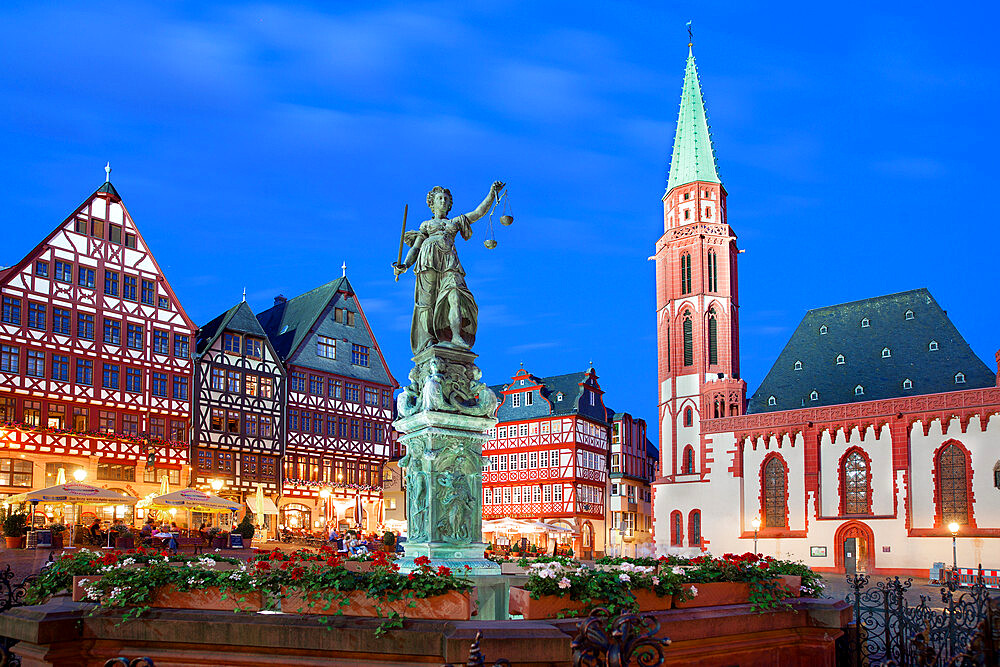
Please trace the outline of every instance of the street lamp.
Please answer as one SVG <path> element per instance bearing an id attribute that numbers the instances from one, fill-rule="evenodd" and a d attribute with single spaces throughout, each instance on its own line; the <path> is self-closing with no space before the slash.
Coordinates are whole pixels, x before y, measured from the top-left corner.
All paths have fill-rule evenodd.
<path id="1" fill-rule="evenodd" d="M 758 550 L 757 543 L 758 535 L 758 531 L 761 525 L 761 520 L 759 516 L 756 516 L 751 522 L 754 532 L 754 552 L 756 555 Z"/>
<path id="2" fill-rule="evenodd" d="M 953 570 L 957 578 L 957 537 L 960 527 L 957 522 L 950 522 L 947 529 L 951 532 L 953 540 Z"/>
<path id="3" fill-rule="evenodd" d="M 220 479 L 216 478 L 211 480 L 210 485 L 214 492 L 217 493 L 221 490 L 224 485 L 224 481 Z"/>
<path id="4" fill-rule="evenodd" d="M 82 468 L 78 468 L 73 472 L 73 476 L 78 482 L 82 482 L 86 478 L 87 474 L 86 470 Z"/>

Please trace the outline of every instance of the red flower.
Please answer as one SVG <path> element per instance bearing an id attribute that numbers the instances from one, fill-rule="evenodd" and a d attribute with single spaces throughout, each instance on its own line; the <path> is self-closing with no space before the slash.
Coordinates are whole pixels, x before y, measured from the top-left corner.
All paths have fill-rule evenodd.
<path id="1" fill-rule="evenodd" d="M 445 566 L 439 566 L 436 573 L 440 576 L 450 576 L 452 573 L 451 569 Z"/>
<path id="2" fill-rule="evenodd" d="M 260 561 L 256 563 L 256 568 L 260 570 L 270 570 L 270 563 L 267 561 Z"/>
<path id="3" fill-rule="evenodd" d="M 412 580 L 411 581 L 415 578 L 415 574 L 414 572 L 410 572 L 407 576 L 408 580 Z"/>
<path id="4" fill-rule="evenodd" d="M 431 562 L 428 556 L 421 556 L 414 559 L 414 564 L 421 566 L 430 565 Z"/>
<path id="5" fill-rule="evenodd" d="M 291 578 L 293 581 L 301 578 L 303 573 L 303 568 L 299 567 L 295 567 L 291 573 Z"/>
<path id="6" fill-rule="evenodd" d="M 341 559 L 336 556 L 330 556 L 326 561 L 327 565 L 333 567 L 339 567 L 342 563 Z"/>

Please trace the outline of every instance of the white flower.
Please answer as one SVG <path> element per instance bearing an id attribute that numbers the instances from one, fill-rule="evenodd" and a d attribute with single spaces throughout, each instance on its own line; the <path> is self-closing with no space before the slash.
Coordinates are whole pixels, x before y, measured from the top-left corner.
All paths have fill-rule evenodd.
<path id="1" fill-rule="evenodd" d="M 217 553 L 221 552 L 221 549 L 217 548 L 215 549 L 215 553 Z"/>
<path id="2" fill-rule="evenodd" d="M 558 583 L 559 588 L 564 589 L 568 588 L 572 585 L 569 579 L 565 577 L 563 577 Z"/>
<path id="3" fill-rule="evenodd" d="M 652 580 L 654 586 L 658 586 L 660 584 L 660 580 L 659 577 L 653 575 Z"/>
<path id="4" fill-rule="evenodd" d="M 682 567 L 678 566 L 674 566 L 672 569 L 672 573 L 675 574 L 679 575 L 683 575 L 685 571 Z"/>
<path id="5" fill-rule="evenodd" d="M 85 578 L 78 580 L 78 586 L 82 588 L 86 586 L 86 585 L 90 580 L 86 578 Z"/>
<path id="6" fill-rule="evenodd" d="M 619 575 L 619 580 L 623 582 L 628 582 L 630 581 L 630 577 L 627 573 L 623 573 Z"/>
<path id="7" fill-rule="evenodd" d="M 698 590 L 695 586 L 691 586 L 689 590 L 690 590 L 691 594 L 696 597 L 698 594 Z"/>

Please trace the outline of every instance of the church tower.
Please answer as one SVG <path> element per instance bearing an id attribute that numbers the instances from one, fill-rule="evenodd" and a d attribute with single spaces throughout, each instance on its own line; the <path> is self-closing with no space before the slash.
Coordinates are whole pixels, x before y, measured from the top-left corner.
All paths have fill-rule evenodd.
<path id="1" fill-rule="evenodd" d="M 721 465 L 703 445 L 700 420 L 743 414 L 745 402 L 745 384 L 739 377 L 738 296 L 736 236 L 727 222 L 726 191 L 719 177 L 693 51 L 690 43 L 666 192 L 663 198 L 664 232 L 656 245 L 656 268 L 659 406 L 661 476 L 654 484 L 655 539 L 659 546 L 701 546 L 700 525 L 690 527 L 688 517 L 673 516 L 671 495 L 684 493 L 686 483 L 705 482 L 711 465 Z"/>

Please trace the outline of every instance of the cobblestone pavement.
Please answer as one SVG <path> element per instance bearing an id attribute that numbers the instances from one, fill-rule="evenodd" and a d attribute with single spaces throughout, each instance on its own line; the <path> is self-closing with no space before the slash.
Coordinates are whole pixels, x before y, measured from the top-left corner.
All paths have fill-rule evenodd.
<path id="1" fill-rule="evenodd" d="M 931 583 L 927 578 L 913 578 L 912 583 L 905 595 L 907 601 L 912 607 L 919 604 L 921 595 L 929 597 L 929 604 L 934 605 L 941 601 L 941 585 Z M 845 599 L 847 595 L 853 592 L 845 574 L 826 574 L 823 578 L 826 585 L 826 593 L 830 598 Z M 871 576 L 867 588 L 875 588 L 879 582 L 885 582 L 894 578 L 883 576 Z M 900 581 L 905 582 L 908 578 L 900 576 Z"/>

